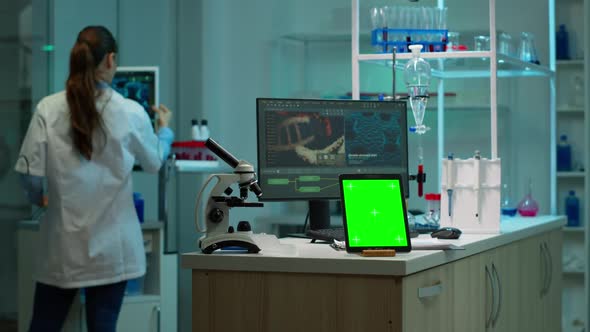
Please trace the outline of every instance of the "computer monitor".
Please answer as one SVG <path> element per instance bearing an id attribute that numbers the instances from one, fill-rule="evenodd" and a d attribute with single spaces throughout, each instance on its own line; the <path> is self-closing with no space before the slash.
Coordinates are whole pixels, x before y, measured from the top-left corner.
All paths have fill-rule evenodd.
<path id="1" fill-rule="evenodd" d="M 257 125 L 258 177 L 263 193 L 259 199 L 263 201 L 278 201 L 301 200 L 309 201 L 310 211 L 310 229 L 330 228 L 329 200 L 335 200 L 340 198 L 338 179 L 339 175 L 352 173 L 381 174 L 397 173 L 403 175 L 404 195 L 408 197 L 408 185 L 407 110 L 405 101 L 376 101 L 257 98 Z"/>
<path id="2" fill-rule="evenodd" d="M 118 92 L 125 97 L 137 101 L 146 111 L 152 123 L 153 128 L 155 128 L 155 115 L 150 106 L 159 104 L 159 68 L 153 66 L 141 67 L 122 66 L 118 67 L 112 82 L 112 87 Z"/>

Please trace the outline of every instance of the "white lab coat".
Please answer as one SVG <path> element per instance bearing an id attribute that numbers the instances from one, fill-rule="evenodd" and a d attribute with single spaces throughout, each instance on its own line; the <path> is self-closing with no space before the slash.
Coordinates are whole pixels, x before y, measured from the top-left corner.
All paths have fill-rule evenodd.
<path id="1" fill-rule="evenodd" d="M 20 173 L 46 177 L 49 203 L 45 214 L 40 223 L 40 238 L 37 267 L 34 278 L 40 282 L 64 288 L 75 288 L 107 284 L 140 277 L 145 273 L 146 266 L 142 235 L 132 196 L 132 170 L 136 159 L 147 172 L 157 172 L 162 164 L 158 139 L 144 110 L 139 104 L 122 96 L 110 88 L 102 88 L 103 93 L 97 100 L 97 109 L 102 115 L 106 136 L 98 130 L 93 135 L 94 150 L 91 161 L 84 159 L 73 146 L 70 134 L 71 127 L 65 91 L 43 98 L 33 116 L 21 149 L 19 158 L 15 168 Z M 100 140 L 106 137 L 106 144 L 102 145 Z"/>

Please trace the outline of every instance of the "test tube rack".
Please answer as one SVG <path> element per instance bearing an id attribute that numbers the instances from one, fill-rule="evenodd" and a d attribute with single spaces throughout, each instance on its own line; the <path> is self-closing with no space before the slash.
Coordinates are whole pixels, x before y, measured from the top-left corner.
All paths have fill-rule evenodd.
<path id="1" fill-rule="evenodd" d="M 442 163 L 441 186 L 441 227 L 455 227 L 460 229 L 465 233 L 490 233 L 495 234 L 500 233 L 500 204 L 501 182 L 501 166 L 500 159 L 487 159 L 477 156 L 467 159 L 444 159 Z"/>

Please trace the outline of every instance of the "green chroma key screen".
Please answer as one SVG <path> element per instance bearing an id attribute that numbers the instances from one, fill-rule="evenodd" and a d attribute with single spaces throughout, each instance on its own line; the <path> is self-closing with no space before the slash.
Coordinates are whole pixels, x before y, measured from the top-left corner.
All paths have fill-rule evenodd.
<path id="1" fill-rule="evenodd" d="M 347 240 L 350 247 L 365 247 L 369 248 L 390 247 L 408 247 L 408 242 L 403 201 L 403 196 L 399 180 L 389 179 L 343 179 L 342 188 L 346 227 L 348 236 Z"/>

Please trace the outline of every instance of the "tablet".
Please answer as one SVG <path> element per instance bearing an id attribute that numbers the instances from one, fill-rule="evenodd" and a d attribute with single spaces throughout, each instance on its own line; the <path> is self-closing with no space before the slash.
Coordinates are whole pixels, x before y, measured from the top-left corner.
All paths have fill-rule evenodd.
<path id="1" fill-rule="evenodd" d="M 339 178 L 341 199 L 343 210 L 343 222 L 345 234 L 346 248 L 347 252 L 359 252 L 370 249 L 394 249 L 398 252 L 407 252 L 411 251 L 411 246 L 404 194 L 403 179 L 400 174 L 341 174 Z"/>

